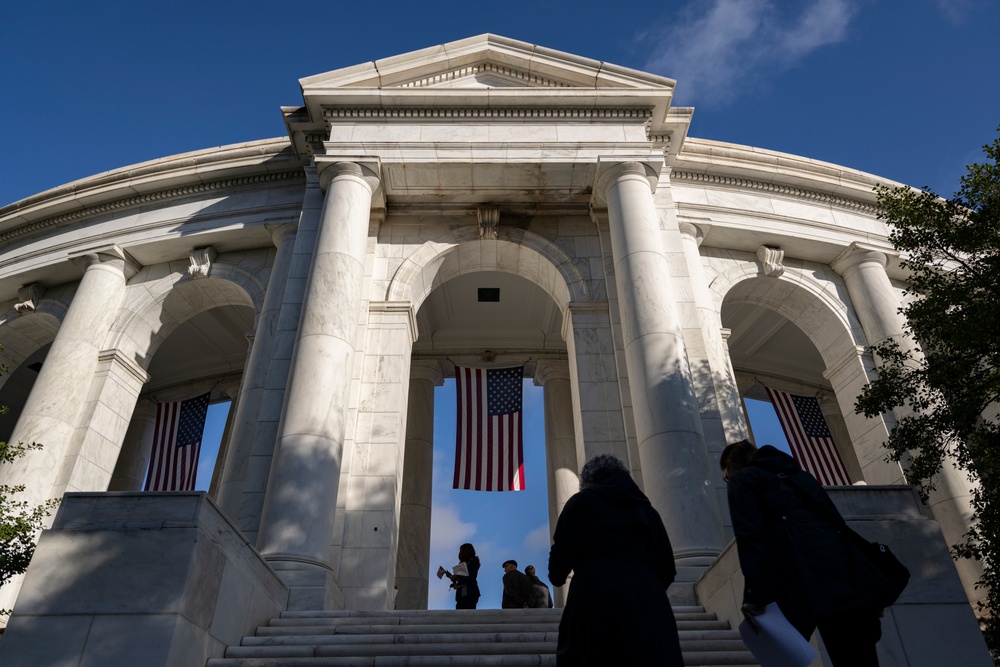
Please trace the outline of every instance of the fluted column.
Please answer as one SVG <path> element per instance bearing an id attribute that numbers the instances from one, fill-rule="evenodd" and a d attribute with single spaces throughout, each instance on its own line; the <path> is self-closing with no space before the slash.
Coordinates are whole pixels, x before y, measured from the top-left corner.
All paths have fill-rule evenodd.
<path id="1" fill-rule="evenodd" d="M 148 399 L 140 398 L 136 403 L 109 486 L 107 491 L 138 491 L 142 490 L 151 454 L 155 428 L 156 403 Z"/>
<path id="2" fill-rule="evenodd" d="M 443 375 L 437 361 L 415 361 L 411 362 L 407 410 L 406 434 L 400 507 L 398 550 L 396 573 L 396 609 L 427 609 L 432 496 L 434 407 L 434 387 L 443 385 Z"/>
<path id="3" fill-rule="evenodd" d="M 903 349 L 919 352 L 904 330 L 904 319 L 899 312 L 900 305 L 885 269 L 889 260 L 885 252 L 861 243 L 853 243 L 830 264 L 844 279 L 853 305 L 870 346 L 892 339 L 896 340 Z M 970 527 L 972 514 L 971 495 L 971 483 L 962 470 L 956 469 L 954 459 L 946 458 L 941 471 L 934 477 L 935 489 L 931 492 L 928 504 L 936 520 L 940 523 L 943 535 L 949 545 L 959 543 Z M 982 567 L 978 562 L 960 558 L 956 565 L 969 601 L 980 600 L 985 594 L 974 585 L 982 575 Z M 909 408 L 900 407 L 892 410 L 898 420 L 910 414 Z"/>
<path id="4" fill-rule="evenodd" d="M 640 163 L 624 163 L 609 168 L 599 179 L 598 190 L 607 200 L 613 260 L 621 313 L 624 346 L 645 492 L 661 515 L 673 543 L 676 561 L 683 565 L 709 565 L 724 545 L 719 506 L 712 487 L 710 470 L 684 340 L 674 307 L 670 273 L 664 253 L 659 220 L 652 194 L 657 175 L 654 170 Z"/>
<path id="5" fill-rule="evenodd" d="M 286 223 L 271 230 L 272 240 L 277 248 L 263 304 L 255 328 L 252 342 L 239 392 L 233 424 L 219 488 L 218 501 L 220 508 L 240 525 L 243 491 L 266 384 L 269 363 L 272 356 L 276 328 L 294 247 L 296 225 Z"/>
<path id="6" fill-rule="evenodd" d="M 577 460 L 571 385 L 568 363 L 564 361 L 539 361 L 536 366 L 534 381 L 536 385 L 543 387 L 545 445 L 547 470 L 550 538 L 554 532 L 559 515 L 569 498 L 579 490 L 579 464 Z M 568 586 L 562 586 L 553 589 L 554 602 L 556 606 L 563 607 L 568 593 Z"/>
<path id="7" fill-rule="evenodd" d="M 339 163 L 328 166 L 320 182 L 329 182 L 301 312 L 258 540 L 259 549 L 291 586 L 289 608 L 323 608 L 329 598 L 334 605 L 340 594 L 329 560 L 346 425 L 346 420 L 361 302 L 371 203 L 378 179 L 355 163 Z"/>

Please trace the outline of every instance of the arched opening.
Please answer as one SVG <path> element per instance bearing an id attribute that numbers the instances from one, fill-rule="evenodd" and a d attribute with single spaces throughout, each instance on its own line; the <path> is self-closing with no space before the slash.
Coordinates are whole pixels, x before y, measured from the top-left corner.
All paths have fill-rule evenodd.
<path id="1" fill-rule="evenodd" d="M 510 558 L 518 561 L 521 571 L 529 564 L 535 565 L 541 578 L 545 579 L 550 533 L 542 387 L 535 386 L 532 378 L 534 366 L 540 359 L 565 359 L 566 347 L 561 335 L 562 312 L 549 293 L 525 277 L 498 271 L 481 271 L 457 275 L 433 288 L 416 314 L 419 336 L 413 347 L 413 359 L 437 359 L 446 375 L 444 385 L 434 391 L 434 443 L 428 609 L 449 609 L 455 606 L 454 592 L 433 576 L 439 565 L 449 569 L 455 563 L 459 545 L 467 541 L 473 543 L 484 566 L 478 578 L 482 595 L 479 608 L 500 608 L 502 589 L 500 564 Z M 485 492 L 453 489 L 457 408 L 453 363 L 479 365 L 486 359 L 500 366 L 525 366 L 522 401 L 525 490 L 513 492 Z"/>
<path id="2" fill-rule="evenodd" d="M 730 330 L 728 345 L 737 385 L 751 432 L 757 445 L 772 444 L 792 454 L 792 448 L 786 437 L 768 389 L 815 399 L 851 481 L 862 480 L 861 469 L 833 386 L 827 377 L 828 357 L 837 353 L 828 348 L 821 352 L 816 343 L 838 331 L 848 333 L 817 298 L 801 287 L 773 279 L 757 278 L 738 283 L 726 294 L 721 311 L 722 325 Z"/>

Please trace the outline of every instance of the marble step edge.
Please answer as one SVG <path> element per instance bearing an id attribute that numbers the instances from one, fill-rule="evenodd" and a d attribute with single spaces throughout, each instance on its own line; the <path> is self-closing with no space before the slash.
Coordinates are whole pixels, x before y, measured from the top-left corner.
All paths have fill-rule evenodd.
<path id="1" fill-rule="evenodd" d="M 441 642 L 445 643 L 496 642 L 555 642 L 558 638 L 558 631 L 542 632 L 530 631 L 513 633 L 508 632 L 448 633 L 351 635 L 285 635 L 251 636 L 244 637 L 240 646 L 251 646 L 289 645 L 310 643 L 315 644 L 379 644 L 383 643 L 414 644 Z M 680 642 L 729 641 L 741 642 L 739 632 L 731 630 L 679 631 Z"/>
<path id="2" fill-rule="evenodd" d="M 385 617 L 448 617 L 452 616 L 461 618 L 489 614 L 497 614 L 508 615 L 515 614 L 550 615 L 561 616 L 562 609 L 558 608 L 550 609 L 492 609 L 458 610 L 451 609 L 441 610 L 296 610 L 281 612 L 281 618 L 297 618 L 314 617 L 337 618 L 364 617 L 370 618 Z M 705 613 L 704 607 L 697 605 L 688 605 L 680 606 L 674 605 L 672 608 L 675 614 L 684 613 Z"/>
<path id="3" fill-rule="evenodd" d="M 555 654 L 556 642 L 525 642 L 512 643 L 482 642 L 459 644 L 450 643 L 420 644 L 353 644 L 347 645 L 307 644 L 228 647 L 224 657 L 336 657 L 448 655 L 511 655 L 528 654 L 532 655 Z M 746 649 L 739 640 L 682 642 L 682 652 L 691 655 L 715 655 L 739 653 L 746 653 Z"/>
<path id="4" fill-rule="evenodd" d="M 541 631 L 546 632 L 558 630 L 558 624 L 548 624 L 530 623 L 498 625 L 489 623 L 480 625 L 443 626 L 439 625 L 386 626 L 380 625 L 371 626 L 353 625 L 349 626 L 303 625 L 259 626 L 256 631 L 256 636 L 303 635 L 331 635 L 402 634 L 439 633 L 446 632 L 458 634 L 463 633 L 492 632 L 526 632 Z M 724 621 L 712 620 L 677 622 L 678 631 L 715 631 L 730 630 L 729 624 Z"/>
<path id="5" fill-rule="evenodd" d="M 393 617 L 389 616 L 377 617 L 361 616 L 355 617 L 303 616 L 283 616 L 269 620 L 269 625 L 276 627 L 285 626 L 311 626 L 342 627 L 356 625 L 396 627 L 408 627 L 420 625 L 453 626 L 492 624 L 558 623 L 562 615 L 509 612 L 498 612 L 491 614 L 478 614 L 474 616 L 434 617 L 421 616 L 403 617 Z M 689 621 L 715 621 L 716 615 L 706 612 L 674 613 L 675 620 L 678 624 Z"/>

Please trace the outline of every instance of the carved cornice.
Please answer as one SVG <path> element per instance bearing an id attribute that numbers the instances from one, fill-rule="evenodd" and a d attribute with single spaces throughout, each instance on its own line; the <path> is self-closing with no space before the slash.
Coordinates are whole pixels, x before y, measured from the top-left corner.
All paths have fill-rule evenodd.
<path id="1" fill-rule="evenodd" d="M 374 120 L 391 119 L 448 119 L 452 118 L 469 119 L 519 118 L 570 119 L 630 119 L 645 120 L 651 118 L 652 112 L 649 108 L 613 108 L 597 109 L 575 108 L 540 108 L 532 107 L 516 108 L 512 107 L 498 108 L 452 108 L 435 107 L 431 108 L 324 108 L 324 116 L 328 121 L 346 119 L 370 119 Z"/>
<path id="2" fill-rule="evenodd" d="M 748 179 L 694 172 L 674 171 L 671 177 L 672 182 L 685 181 L 703 183 L 758 190 L 826 203 L 876 216 L 878 209 L 876 205 L 868 202 L 812 190 L 808 190 L 785 185 L 770 183 Z"/>
<path id="3" fill-rule="evenodd" d="M 465 77 L 481 74 L 496 74 L 506 78 L 518 80 L 534 86 L 551 87 L 569 87 L 568 84 L 534 75 L 519 69 L 501 66 L 495 63 L 486 62 L 459 68 L 448 72 L 411 81 L 400 85 L 401 88 L 416 88 L 427 87 Z"/>
<path id="4" fill-rule="evenodd" d="M 105 214 L 147 204 L 151 202 L 160 202 L 193 195 L 213 192 L 250 185 L 304 180 L 302 170 L 290 171 L 223 179 L 150 192 L 106 202 L 35 221 L 0 233 L 0 246 L 15 239 L 78 219 Z"/>

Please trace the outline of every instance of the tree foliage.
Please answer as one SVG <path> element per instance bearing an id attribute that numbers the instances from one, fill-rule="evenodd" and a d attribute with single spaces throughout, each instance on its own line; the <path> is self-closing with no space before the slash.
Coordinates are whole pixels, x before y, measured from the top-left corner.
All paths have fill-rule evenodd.
<path id="1" fill-rule="evenodd" d="M 910 273 L 906 304 L 900 309 L 907 321 L 907 334 L 920 345 L 918 349 L 891 339 L 871 347 L 879 362 L 878 378 L 860 394 L 855 409 L 870 418 L 901 407 L 903 415 L 886 443 L 891 459 L 907 462 L 907 480 L 919 486 L 925 497 L 933 488 L 934 476 L 950 455 L 967 473 L 973 484 L 974 526 L 953 549 L 954 557 L 981 559 L 985 573 L 979 585 L 987 590 L 985 609 L 1000 610 L 1000 399 L 1000 165 L 1000 138 L 982 148 L 990 161 L 968 166 L 959 190 L 950 201 L 940 198 L 927 189 L 877 187 L 880 217 L 890 225 L 890 241 L 901 254 L 901 266 Z M 1000 655 L 1000 619 L 988 614 L 985 637 L 994 655 Z"/>
<path id="2" fill-rule="evenodd" d="M 17 500 L 17 495 L 25 490 L 25 485 L 0 485 L 0 586 L 26 570 L 35 549 L 36 534 L 41 529 L 44 518 L 49 515 L 59 501 L 51 500 L 36 506 L 31 506 L 27 501 Z M 10 463 L 31 449 L 40 449 L 41 445 L 33 443 L 26 445 L 19 443 L 14 446 L 0 441 L 0 463 Z"/>

